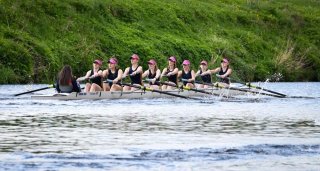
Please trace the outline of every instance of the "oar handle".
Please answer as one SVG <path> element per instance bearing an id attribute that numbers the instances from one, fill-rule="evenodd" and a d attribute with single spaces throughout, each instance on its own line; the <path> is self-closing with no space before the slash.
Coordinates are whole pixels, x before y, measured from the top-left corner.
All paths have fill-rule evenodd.
<path id="1" fill-rule="evenodd" d="M 76 81 L 78 82 L 82 82 L 87 80 L 89 78 L 85 77 L 79 77 L 79 79 L 78 77 Z"/>
<path id="2" fill-rule="evenodd" d="M 108 79 L 102 82 L 106 83 L 113 83 L 113 80 Z"/>

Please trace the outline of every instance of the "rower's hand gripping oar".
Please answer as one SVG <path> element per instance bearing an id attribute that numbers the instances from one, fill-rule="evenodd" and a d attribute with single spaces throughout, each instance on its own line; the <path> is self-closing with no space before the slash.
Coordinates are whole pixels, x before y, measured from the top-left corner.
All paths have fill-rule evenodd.
<path id="1" fill-rule="evenodd" d="M 54 85 L 50 85 L 50 86 L 37 89 L 25 92 L 16 94 L 13 95 L 15 96 L 19 96 L 25 94 L 31 93 L 43 90 L 52 88 L 56 87 Z"/>

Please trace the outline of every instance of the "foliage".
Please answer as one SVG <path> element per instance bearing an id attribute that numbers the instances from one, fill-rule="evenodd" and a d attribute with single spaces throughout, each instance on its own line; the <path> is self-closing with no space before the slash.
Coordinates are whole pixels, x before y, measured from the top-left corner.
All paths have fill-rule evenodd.
<path id="1" fill-rule="evenodd" d="M 1 0 L 0 5 L 0 70 L 3 76 L 0 83 L 27 83 L 31 81 L 48 83 L 54 80 L 59 70 L 65 64 L 71 65 L 75 75 L 81 76 L 91 68 L 92 60 L 99 58 L 106 62 L 109 57 L 116 55 L 119 59 L 122 68 L 130 64 L 128 59 L 132 53 L 137 53 L 141 58 L 141 64 L 146 68 L 146 61 L 152 58 L 157 59 L 161 69 L 167 65 L 167 58 L 172 55 L 177 56 L 179 64 L 184 59 L 190 59 L 194 69 L 198 69 L 198 64 L 202 59 L 209 60 L 211 68 L 219 67 L 220 58 L 225 55 L 231 58 L 235 78 L 247 81 L 263 81 L 275 73 L 282 73 L 284 81 L 320 81 L 320 61 L 319 57 L 320 43 L 320 2 L 316 0 L 218 0 L 156 0 L 152 1 L 144 0 L 117 1 L 113 0 L 57 0 L 53 1 L 45 0 L 33 0 L 17 1 Z"/>

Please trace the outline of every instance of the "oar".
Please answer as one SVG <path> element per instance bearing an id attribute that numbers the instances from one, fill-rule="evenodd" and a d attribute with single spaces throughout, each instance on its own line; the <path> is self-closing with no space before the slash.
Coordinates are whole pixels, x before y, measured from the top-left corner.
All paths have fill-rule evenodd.
<path id="1" fill-rule="evenodd" d="M 218 83 L 214 84 L 210 84 L 216 87 L 223 88 L 227 89 L 240 91 L 244 92 L 248 92 L 254 94 L 260 94 L 262 95 L 276 97 L 281 98 L 285 98 L 285 96 L 281 96 L 273 94 L 266 93 L 253 91 L 249 90 L 241 89 L 242 88 L 231 87 L 227 87 L 223 86 Z"/>
<path id="2" fill-rule="evenodd" d="M 226 89 L 235 90 L 239 91 L 246 92 L 254 94 L 259 94 L 269 96 L 281 98 L 285 98 L 284 96 L 274 95 L 276 94 L 271 94 L 267 93 L 259 92 L 248 90 L 243 89 L 234 87 L 227 87 L 223 86 L 218 83 L 212 84 L 213 83 L 208 83 L 200 82 L 196 81 L 196 83 L 200 84 L 209 85 L 209 86 L 221 88 Z"/>
<path id="3" fill-rule="evenodd" d="M 198 99 L 185 96 L 176 94 L 163 91 L 157 90 L 143 86 L 128 84 L 130 83 L 119 83 L 120 85 L 132 87 L 137 88 L 143 90 L 154 92 L 162 94 L 164 94 L 177 97 L 187 99 L 194 99 L 198 100 Z"/>
<path id="4" fill-rule="evenodd" d="M 179 85 L 177 85 L 170 83 L 166 82 L 162 82 L 156 81 L 156 83 L 159 83 L 164 85 L 168 85 L 174 87 L 180 88 L 184 90 L 188 90 L 201 93 L 207 94 L 209 95 L 220 96 L 220 94 L 211 92 L 207 92 L 207 91 L 197 89 L 188 87 L 187 86 L 183 86 L 183 85 L 179 87 Z M 221 97 L 226 97 L 228 96 L 224 96 L 224 95 Z"/>
<path id="5" fill-rule="evenodd" d="M 21 93 L 15 94 L 13 95 L 16 96 L 20 96 L 21 95 L 30 93 L 39 91 L 47 89 L 54 88 L 54 85 L 52 85 L 50 86 L 41 88 L 29 91 Z"/>
<path id="6" fill-rule="evenodd" d="M 245 83 L 243 84 L 245 85 L 249 87 L 249 88 L 252 87 L 253 88 L 262 90 L 268 92 L 282 96 L 286 97 L 287 95 L 281 93 L 266 89 L 265 88 L 253 85 L 250 83 Z M 244 83 L 242 83 L 240 83 L 242 84 Z"/>
<path id="7" fill-rule="evenodd" d="M 253 85 L 249 82 L 249 83 L 242 82 L 237 80 L 236 81 L 235 79 L 236 83 L 242 84 L 249 87 L 249 88 L 253 88 L 262 90 L 268 92 L 281 96 L 287 97 L 287 95 L 277 92 L 267 89 L 265 89 L 265 88 Z M 231 79 L 230 77 L 229 79 Z"/>

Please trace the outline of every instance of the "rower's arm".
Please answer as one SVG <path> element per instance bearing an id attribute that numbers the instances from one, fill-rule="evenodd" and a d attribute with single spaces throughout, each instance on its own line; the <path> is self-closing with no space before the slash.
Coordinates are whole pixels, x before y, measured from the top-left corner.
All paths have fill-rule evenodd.
<path id="1" fill-rule="evenodd" d="M 195 80 L 195 74 L 194 70 L 191 70 L 191 79 L 188 79 L 188 82 L 194 82 Z"/>
<path id="2" fill-rule="evenodd" d="M 161 74 L 161 72 L 159 68 L 156 72 L 156 74 L 155 79 L 156 79 L 160 78 Z"/>
<path id="3" fill-rule="evenodd" d="M 143 70 L 141 66 L 139 66 L 137 70 L 136 69 L 135 74 L 138 74 L 143 73 Z"/>
<path id="4" fill-rule="evenodd" d="M 147 69 L 142 75 L 142 79 L 143 78 L 147 77 L 149 73 Z"/>
<path id="5" fill-rule="evenodd" d="M 123 75 L 123 71 L 120 69 L 119 68 L 118 73 L 117 79 L 116 77 L 113 82 L 116 83 L 121 80 Z"/>
<path id="6" fill-rule="evenodd" d="M 179 71 L 178 68 L 175 68 L 174 71 L 171 72 L 171 76 L 172 75 L 178 74 Z"/>
<path id="7" fill-rule="evenodd" d="M 101 71 L 100 69 L 96 75 L 94 75 L 95 77 L 100 76 L 102 77 L 103 73 L 102 69 Z"/>
<path id="8" fill-rule="evenodd" d="M 167 69 L 168 68 L 164 68 L 161 74 L 161 78 L 162 77 L 166 76 L 165 73 L 166 75 Z"/>
<path id="9" fill-rule="evenodd" d="M 129 67 L 127 67 L 124 72 L 122 76 L 122 78 L 128 77 L 127 76 L 129 72 Z"/>
<path id="10" fill-rule="evenodd" d="M 200 70 L 199 70 L 195 73 L 195 77 L 198 77 L 200 74 Z"/>
<path id="11" fill-rule="evenodd" d="M 129 75 L 136 75 L 141 73 L 142 75 L 143 71 L 141 66 L 139 66 L 136 71 L 133 72 Z"/>
<path id="12" fill-rule="evenodd" d="M 91 73 L 91 70 L 86 73 L 85 78 L 89 78 Z"/>
<path id="13" fill-rule="evenodd" d="M 220 68 L 216 68 L 211 70 L 206 71 L 199 75 L 202 75 L 200 76 L 209 75 L 210 74 L 211 76 L 211 74 L 216 73 L 220 71 Z"/>
<path id="14" fill-rule="evenodd" d="M 177 76 L 179 79 L 182 75 L 182 71 L 178 71 L 178 74 Z"/>
<path id="15" fill-rule="evenodd" d="M 212 70 L 209 70 L 211 74 L 215 73 L 220 72 L 220 67 L 216 68 Z"/>
<path id="16" fill-rule="evenodd" d="M 102 77 L 105 78 L 107 77 L 109 73 L 108 74 L 108 69 L 104 70 L 102 73 Z"/>
<path id="17" fill-rule="evenodd" d="M 94 78 L 100 76 L 102 76 L 102 70 L 99 70 L 97 73 L 91 76 L 90 75 L 91 71 L 89 74 L 89 78 L 88 76 L 89 79 Z M 86 78 L 87 78 L 87 77 L 86 76 Z"/>
<path id="18" fill-rule="evenodd" d="M 224 78 L 230 75 L 231 75 L 232 71 L 233 70 L 229 68 L 227 72 L 224 74 L 219 76 L 222 78 Z"/>

